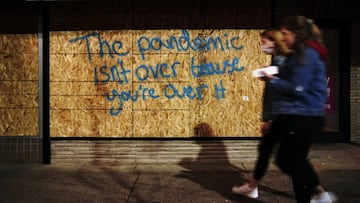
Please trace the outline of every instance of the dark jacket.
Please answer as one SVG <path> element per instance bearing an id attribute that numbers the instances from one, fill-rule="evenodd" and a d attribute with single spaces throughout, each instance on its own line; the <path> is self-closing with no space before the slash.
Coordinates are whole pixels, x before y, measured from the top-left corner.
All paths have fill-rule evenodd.
<path id="1" fill-rule="evenodd" d="M 276 96 L 276 92 L 271 89 L 269 85 L 269 82 L 265 82 L 264 91 L 263 90 L 262 115 L 262 121 L 265 122 L 274 119 L 272 115 L 272 112 L 273 100 Z M 273 56 L 272 58 L 271 65 L 281 67 L 284 63 L 286 59 L 286 57 L 282 55 L 277 55 L 279 56 Z"/>
<path id="2" fill-rule="evenodd" d="M 271 88 L 273 88 L 278 94 L 273 103 L 272 113 L 275 114 L 297 115 L 310 116 L 323 116 L 325 112 L 325 104 L 327 96 L 326 87 L 326 71 L 324 61 L 319 51 L 312 46 L 308 45 L 305 49 L 304 58 L 300 61 L 296 54 L 289 55 L 284 65 L 281 69 L 279 76 L 272 79 L 269 83 Z"/>

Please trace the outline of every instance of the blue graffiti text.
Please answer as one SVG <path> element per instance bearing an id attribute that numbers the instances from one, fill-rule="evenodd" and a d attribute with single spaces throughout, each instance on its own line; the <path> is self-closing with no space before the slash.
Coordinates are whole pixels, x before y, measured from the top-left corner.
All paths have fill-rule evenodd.
<path id="1" fill-rule="evenodd" d="M 106 93 L 105 92 L 105 96 L 107 100 L 112 102 L 112 106 L 110 108 L 110 114 L 114 116 L 119 115 L 123 109 L 124 102 L 129 101 L 135 102 L 139 99 L 143 100 L 144 102 L 148 97 L 151 99 L 156 99 L 160 97 L 156 92 L 154 88 L 152 88 L 144 87 L 140 84 L 137 89 L 137 90 L 133 91 L 129 90 L 125 91 L 118 91 L 114 89 L 112 90 L 112 94 Z"/>
<path id="2" fill-rule="evenodd" d="M 145 81 L 148 80 L 152 75 L 152 78 L 157 79 L 161 77 L 164 78 L 176 78 L 177 76 L 176 66 L 182 65 L 181 64 L 181 63 L 176 61 L 171 64 L 163 63 L 152 65 L 147 65 L 143 64 L 139 66 L 135 69 L 135 75 L 137 79 L 141 81 Z"/>
<path id="3" fill-rule="evenodd" d="M 181 89 L 183 90 L 178 90 L 173 84 L 169 84 L 165 86 L 164 90 L 164 94 L 166 98 L 171 99 L 175 97 L 177 97 L 181 99 L 185 97 L 187 97 L 191 99 L 203 99 L 203 94 L 204 90 L 208 89 L 208 85 L 204 84 L 200 84 L 200 86 L 193 88 L 195 87 L 189 86 L 185 86 Z"/>
<path id="4" fill-rule="evenodd" d="M 137 41 L 137 45 L 140 52 L 141 58 L 143 60 L 145 60 L 145 56 L 146 52 L 153 50 L 154 51 L 159 51 L 162 49 L 182 51 L 186 51 L 190 50 L 196 51 L 200 51 L 221 50 L 221 51 L 233 49 L 236 50 L 241 50 L 243 47 L 243 45 L 237 45 L 241 43 L 238 42 L 239 38 L 238 36 L 231 37 L 229 40 L 229 34 L 225 33 L 221 36 L 217 36 L 213 37 L 213 36 L 206 37 L 200 36 L 200 35 L 191 39 L 188 30 L 183 29 L 180 36 L 176 36 L 172 35 L 167 39 L 163 39 L 159 37 L 147 38 L 149 37 L 143 36 L 139 37 Z"/>
<path id="5" fill-rule="evenodd" d="M 112 65 L 114 66 L 109 67 L 105 65 L 100 67 L 100 68 L 95 67 L 94 70 L 94 81 L 95 85 L 105 84 L 109 82 L 117 82 L 120 84 L 129 83 L 128 76 L 131 72 L 131 70 L 126 70 L 123 64 L 123 61 L 118 59 L 117 61 L 117 65 Z"/>
<path id="6" fill-rule="evenodd" d="M 239 63 L 239 59 L 237 58 L 232 59 L 231 61 L 227 60 L 223 61 L 223 63 L 218 63 L 206 62 L 199 64 L 195 64 L 195 60 L 193 56 L 191 59 L 191 66 L 190 64 L 191 72 L 193 77 L 196 78 L 203 76 L 220 75 L 227 74 L 231 74 L 234 72 L 239 72 L 244 70 L 244 66 L 240 66 Z"/>
<path id="7" fill-rule="evenodd" d="M 111 43 L 105 40 L 102 40 L 100 34 L 97 32 L 93 32 L 79 37 L 78 37 L 70 39 L 69 42 L 74 43 L 78 41 L 85 41 L 86 45 L 86 49 L 88 56 L 88 60 L 91 61 L 92 59 L 92 54 L 97 52 L 95 51 L 97 50 L 91 50 L 91 46 L 92 42 L 98 45 L 100 58 L 103 58 L 107 52 L 112 59 L 115 56 L 113 55 L 122 57 L 128 55 L 129 51 L 127 50 L 121 50 L 125 47 L 123 47 L 123 43 L 119 40 L 114 41 Z"/>

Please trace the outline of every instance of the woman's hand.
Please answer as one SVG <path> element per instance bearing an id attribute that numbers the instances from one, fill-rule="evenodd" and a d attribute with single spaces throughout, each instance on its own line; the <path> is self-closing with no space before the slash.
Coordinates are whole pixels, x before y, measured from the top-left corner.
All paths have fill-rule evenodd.
<path id="1" fill-rule="evenodd" d="M 264 122 L 262 123 L 261 127 L 261 131 L 263 135 L 264 135 L 270 132 L 272 123 L 271 119 L 270 121 Z"/>
<path id="2" fill-rule="evenodd" d="M 268 74 L 264 71 L 260 72 L 263 74 L 263 77 L 259 77 L 259 79 L 262 81 L 266 81 L 264 82 L 272 80 L 274 77 L 273 75 Z"/>

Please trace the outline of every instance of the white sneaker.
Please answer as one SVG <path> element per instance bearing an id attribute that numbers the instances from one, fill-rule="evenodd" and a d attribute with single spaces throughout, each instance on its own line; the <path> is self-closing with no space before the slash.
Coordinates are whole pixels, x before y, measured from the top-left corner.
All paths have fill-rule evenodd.
<path id="1" fill-rule="evenodd" d="M 314 196 L 311 200 L 310 203 L 335 203 L 337 201 L 337 197 L 331 192 L 323 192 L 319 194 Z"/>
<path id="2" fill-rule="evenodd" d="M 246 196 L 252 198 L 258 198 L 258 187 L 257 187 L 253 189 L 249 187 L 248 183 L 246 183 L 241 186 L 233 186 L 232 188 L 232 192 L 236 194 Z"/>

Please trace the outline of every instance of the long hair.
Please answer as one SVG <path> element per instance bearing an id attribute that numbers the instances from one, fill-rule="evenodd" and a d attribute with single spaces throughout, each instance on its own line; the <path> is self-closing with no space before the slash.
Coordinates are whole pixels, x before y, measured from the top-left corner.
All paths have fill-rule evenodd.
<path id="1" fill-rule="evenodd" d="M 300 60 L 303 60 L 304 56 L 305 49 L 307 41 L 312 40 L 314 40 L 320 43 L 322 43 L 322 33 L 318 26 L 314 23 L 312 19 L 309 19 L 303 16 L 297 15 L 293 16 L 290 16 L 284 19 L 284 20 L 281 25 L 281 27 L 286 29 L 294 33 L 295 35 L 295 40 L 294 44 L 292 48 L 296 53 L 298 55 Z"/>

